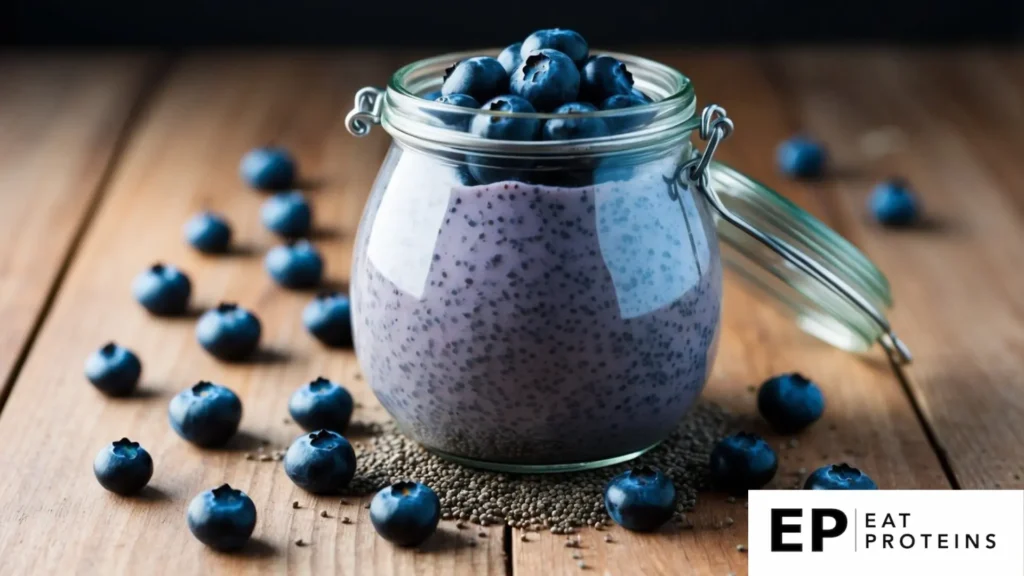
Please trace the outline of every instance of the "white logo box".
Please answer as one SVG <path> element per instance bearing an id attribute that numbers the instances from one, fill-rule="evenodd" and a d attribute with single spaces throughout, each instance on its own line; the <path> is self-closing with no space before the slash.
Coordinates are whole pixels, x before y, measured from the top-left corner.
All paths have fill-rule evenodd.
<path id="1" fill-rule="evenodd" d="M 749 499 L 748 542 L 750 576 L 890 575 L 953 576 L 977 575 L 994 576 L 1024 576 L 1024 491 L 811 491 L 794 490 L 790 491 L 750 491 Z M 845 518 L 847 526 L 840 534 L 839 528 Z M 772 540 L 773 528 L 776 534 L 775 551 Z M 822 551 L 814 551 L 816 541 Z M 801 549 L 782 552 L 781 548 Z"/>

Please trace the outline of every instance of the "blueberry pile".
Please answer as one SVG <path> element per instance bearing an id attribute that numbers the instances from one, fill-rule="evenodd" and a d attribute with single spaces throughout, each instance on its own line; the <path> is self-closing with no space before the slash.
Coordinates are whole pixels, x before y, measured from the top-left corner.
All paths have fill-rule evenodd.
<path id="1" fill-rule="evenodd" d="M 472 57 L 455 63 L 445 71 L 441 90 L 424 94 L 422 98 L 462 108 L 519 113 L 549 113 L 577 115 L 581 118 L 540 120 L 533 118 L 474 115 L 458 112 L 430 111 L 447 128 L 469 132 L 480 137 L 495 140 L 528 141 L 560 141 L 598 138 L 637 129 L 654 116 L 601 119 L 590 114 L 602 110 L 617 110 L 650 104 L 654 101 L 634 86 L 634 79 L 624 63 L 609 55 L 590 55 L 588 43 L 579 33 L 565 29 L 537 30 L 523 41 L 506 47 L 497 57 Z M 587 185 L 599 178 L 575 178 L 570 182 L 545 180 L 553 175 L 530 171 L 533 166 L 519 166 L 513 161 L 504 161 L 495 166 L 487 165 L 480 159 L 469 158 L 468 174 L 463 174 L 463 181 L 469 185 L 511 180 L 570 185 Z"/>

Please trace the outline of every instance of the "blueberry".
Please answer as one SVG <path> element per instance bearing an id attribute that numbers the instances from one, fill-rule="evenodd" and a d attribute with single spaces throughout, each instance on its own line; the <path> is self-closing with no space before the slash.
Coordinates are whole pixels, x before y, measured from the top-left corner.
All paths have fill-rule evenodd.
<path id="1" fill-rule="evenodd" d="M 351 303 L 347 296 L 338 292 L 329 293 L 325 292 L 317 295 L 303 310 L 303 322 L 308 331 L 324 344 L 331 347 L 346 347 L 352 345 Z"/>
<path id="2" fill-rule="evenodd" d="M 111 342 L 91 354 L 86 361 L 85 370 L 86 377 L 95 387 L 108 396 L 120 397 L 128 395 L 137 387 L 142 371 L 142 366 L 138 357 L 130 350 Z"/>
<path id="3" fill-rule="evenodd" d="M 349 424 L 353 410 L 353 399 L 349 392 L 344 388 L 322 377 L 317 379 L 297 389 L 291 396 L 289 400 L 289 412 L 293 420 L 306 430 L 311 431 L 324 429 L 342 434 Z"/>
<path id="4" fill-rule="evenodd" d="M 210 382 L 202 381 L 178 394 L 171 400 L 168 411 L 170 424 L 177 434 L 187 441 L 201 447 L 219 447 L 227 443 L 237 431 L 242 417 L 242 404 L 237 395 L 228 388 Z"/>
<path id="5" fill-rule="evenodd" d="M 521 64 L 510 77 L 510 91 L 530 102 L 537 111 L 551 111 L 562 105 L 576 100 L 580 89 L 580 73 L 570 58 L 557 50 L 545 49 L 527 54 Z"/>
<path id="6" fill-rule="evenodd" d="M 135 278 L 132 285 L 133 294 L 136 300 L 152 314 L 160 316 L 171 316 L 183 314 L 187 310 L 191 293 L 191 283 L 188 277 L 174 266 L 156 263 Z"/>
<path id="7" fill-rule="evenodd" d="M 450 112 L 430 111 L 430 113 L 436 117 L 447 126 L 460 130 L 465 130 L 468 126 L 473 114 L 468 112 Z M 453 94 L 451 95 L 438 97 L 435 101 L 441 103 L 468 109 L 477 109 L 481 106 L 473 97 L 463 94 Z"/>
<path id="8" fill-rule="evenodd" d="M 804 490 L 878 490 L 877 484 L 868 476 L 858 469 L 841 462 L 841 464 L 825 466 L 814 471 L 807 479 L 804 485 Z"/>
<path id="9" fill-rule="evenodd" d="M 501 64 L 493 57 L 474 57 L 457 63 L 446 71 L 442 91 L 443 95 L 463 94 L 471 96 L 478 102 L 484 102 L 506 92 L 508 87 L 508 75 Z"/>
<path id="10" fill-rule="evenodd" d="M 149 453 L 136 442 L 132 442 L 126 437 L 102 448 L 94 459 L 93 468 L 94 474 L 101 485 L 109 491 L 122 495 L 130 495 L 138 492 L 144 488 L 152 476 L 154 467 L 153 461 Z"/>
<path id="11" fill-rule="evenodd" d="M 424 542 L 436 531 L 440 517 L 440 502 L 435 492 L 425 484 L 403 481 L 382 489 L 373 497 L 370 507 L 370 519 L 377 533 L 385 539 L 399 546 L 408 547 L 416 546 Z"/>
<path id="12" fill-rule="evenodd" d="M 255 527 L 257 515 L 254 503 L 244 492 L 234 489 L 229 484 L 224 484 L 219 487 L 199 494 L 190 503 L 187 512 L 187 523 L 192 534 L 205 545 L 220 551 L 233 551 L 242 548 L 249 539 Z"/>
<path id="13" fill-rule="evenodd" d="M 522 54 L 521 56 L 522 42 L 508 45 L 499 55 L 497 61 L 502 65 L 508 76 L 512 75 L 522 62 Z"/>
<path id="14" fill-rule="evenodd" d="M 616 117 L 605 118 L 609 131 L 614 134 L 620 134 L 634 130 L 651 121 L 655 113 L 640 113 L 635 111 Z M 621 110 L 645 105 L 650 103 L 641 96 L 632 93 L 628 94 L 618 94 L 611 96 L 603 101 L 600 106 L 600 110 Z"/>
<path id="15" fill-rule="evenodd" d="M 209 212 L 202 212 L 191 218 L 184 227 L 184 234 L 187 242 L 197 250 L 204 253 L 214 254 L 226 252 L 231 241 L 231 228 L 225 219 L 220 215 Z"/>
<path id="16" fill-rule="evenodd" d="M 544 49 L 552 49 L 563 53 L 571 59 L 577 68 L 583 65 L 588 57 L 589 47 L 585 39 L 575 31 L 555 28 L 537 31 L 533 33 L 522 43 L 521 52 L 523 58 L 534 52 Z"/>
<path id="17" fill-rule="evenodd" d="M 470 130 L 473 134 L 484 138 L 498 140 L 530 141 L 535 139 L 538 133 L 540 124 L 538 120 L 533 118 L 519 118 L 508 116 L 477 115 L 472 121 Z M 487 111 L 518 113 L 535 113 L 535 109 L 529 101 L 521 97 L 513 95 L 503 95 L 488 101 L 480 109 Z"/>
<path id="18" fill-rule="evenodd" d="M 621 94 L 628 95 L 633 91 L 633 78 L 625 64 L 610 56 L 603 55 L 588 60 L 581 70 L 580 91 L 580 99 L 599 105 L 612 96 Z"/>
<path id="19" fill-rule="evenodd" d="M 634 87 L 631 92 L 632 96 L 641 100 L 646 104 L 653 103 L 654 101 L 652 98 L 640 90 Z"/>
<path id="20" fill-rule="evenodd" d="M 261 208 L 261 219 L 265 227 L 276 234 L 285 238 L 296 238 L 308 235 L 312 226 L 312 214 L 310 206 L 303 195 L 297 191 L 277 193 L 265 201 Z"/>
<path id="21" fill-rule="evenodd" d="M 876 220 L 883 225 L 897 227 L 910 225 L 917 221 L 919 216 L 919 207 L 918 200 L 904 181 L 893 179 L 880 184 L 874 189 L 869 198 L 868 205 L 871 213 Z"/>
<path id="22" fill-rule="evenodd" d="M 791 434 L 801 431 L 816 421 L 822 416 L 825 404 L 823 394 L 817 385 L 800 374 L 792 373 L 773 377 L 762 384 L 758 393 L 758 409 L 762 416 L 779 434 Z"/>
<path id="23" fill-rule="evenodd" d="M 356 467 L 356 457 L 351 444 L 341 435 L 336 432 L 323 429 L 298 437 L 289 447 L 284 458 L 284 466 L 286 474 L 298 487 L 315 494 L 334 494 L 346 487 L 353 477 Z"/>
<path id="24" fill-rule="evenodd" d="M 795 178 L 812 179 L 820 177 L 824 172 L 826 157 L 823 146 L 817 142 L 805 137 L 797 136 L 784 141 L 779 144 L 776 153 L 776 159 L 781 172 Z"/>
<path id="25" fill-rule="evenodd" d="M 603 119 L 586 116 L 589 113 L 598 111 L 595 107 L 586 103 L 568 103 L 557 108 L 553 113 L 560 114 L 577 115 L 577 118 L 563 119 L 559 118 L 548 120 L 544 123 L 542 130 L 542 140 L 570 140 L 603 137 L 609 134 L 608 128 Z"/>
<path id="26" fill-rule="evenodd" d="M 254 188 L 264 190 L 279 190 L 293 186 L 297 170 L 295 161 L 286 150 L 279 148 L 266 147 L 251 150 L 243 157 L 240 167 L 241 176 L 248 185 Z"/>
<path id="27" fill-rule="evenodd" d="M 774 476 L 777 470 L 778 462 L 776 454 L 766 442 L 759 435 L 743 432 L 722 439 L 713 449 L 710 459 L 710 471 L 713 484 L 719 489 L 734 494 L 742 494 L 749 490 L 758 489 L 766 485 Z"/>
<path id="28" fill-rule="evenodd" d="M 610 517 L 618 524 L 631 531 L 646 532 L 654 531 L 671 518 L 674 512 L 676 492 L 674 485 L 662 472 L 645 466 L 638 469 L 630 470 L 613 478 L 605 488 L 604 497 L 605 506 Z"/>
<path id="29" fill-rule="evenodd" d="M 261 333 L 261 324 L 257 317 L 247 310 L 232 303 L 222 303 L 215 308 L 207 311 L 200 318 L 196 326 L 196 337 L 203 348 L 216 358 L 226 361 L 235 361 L 243 359 L 253 353 L 257 348 Z"/>
<path id="30" fill-rule="evenodd" d="M 538 119 L 507 116 L 490 116 L 481 114 L 473 118 L 470 127 L 470 132 L 477 136 L 490 139 L 503 140 L 531 141 L 537 138 L 540 123 Z M 467 159 L 469 163 L 468 170 L 475 181 L 481 184 L 486 184 L 500 181 L 520 179 L 524 170 L 531 166 L 516 160 L 471 157 Z M 482 110 L 521 113 L 534 113 L 536 109 L 526 100 L 516 95 L 505 95 L 488 101 L 482 106 Z"/>
<path id="31" fill-rule="evenodd" d="M 323 261 L 321 256 L 314 246 L 305 240 L 301 240 L 285 245 L 276 246 L 269 251 L 265 258 L 265 268 L 272 278 L 280 285 L 287 288 L 310 288 L 319 284 L 323 275 Z"/>

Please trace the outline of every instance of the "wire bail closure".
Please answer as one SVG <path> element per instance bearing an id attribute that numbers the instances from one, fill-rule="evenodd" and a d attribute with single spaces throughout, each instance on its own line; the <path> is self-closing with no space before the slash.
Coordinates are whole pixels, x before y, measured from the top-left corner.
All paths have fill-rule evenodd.
<path id="1" fill-rule="evenodd" d="M 368 135 L 373 125 L 379 125 L 382 105 L 383 105 L 382 90 L 374 87 L 365 87 L 356 92 L 354 108 L 346 116 L 345 122 L 347 130 L 354 136 L 361 137 Z"/>
<path id="2" fill-rule="evenodd" d="M 717 105 L 708 105 L 701 114 L 700 138 L 708 143 L 703 152 L 695 152 L 693 158 L 678 168 L 676 178 L 681 185 L 696 188 L 721 217 L 776 253 L 788 262 L 826 286 L 865 313 L 880 329 L 882 333 L 877 340 L 895 365 L 911 364 L 912 356 L 908 348 L 895 334 L 886 318 L 868 301 L 837 276 L 785 241 L 756 229 L 726 207 L 712 185 L 708 173 L 708 168 L 719 145 L 732 134 L 734 126 L 725 109 Z"/>

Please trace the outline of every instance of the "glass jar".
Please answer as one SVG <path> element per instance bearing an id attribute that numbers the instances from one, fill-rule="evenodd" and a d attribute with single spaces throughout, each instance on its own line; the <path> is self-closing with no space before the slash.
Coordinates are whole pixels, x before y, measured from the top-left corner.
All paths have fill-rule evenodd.
<path id="1" fill-rule="evenodd" d="M 474 466 L 509 471 L 562 471 L 606 465 L 631 459 L 656 445 L 674 430 L 701 393 L 713 364 L 718 343 L 724 265 L 775 297 L 803 328 L 847 350 L 864 350 L 878 339 L 901 361 L 906 354 L 879 311 L 890 305 L 886 280 L 866 258 L 821 223 L 772 192 L 710 158 L 733 127 L 721 108 L 711 107 L 698 117 L 693 87 L 685 76 L 667 66 L 634 56 L 613 54 L 630 68 L 637 87 L 656 101 L 650 105 L 594 113 L 609 129 L 584 140 L 519 141 L 483 139 L 466 130 L 474 123 L 511 123 L 535 134 L 544 124 L 579 120 L 571 115 L 507 113 L 454 107 L 418 97 L 439 88 L 444 68 L 477 52 L 418 61 L 395 72 L 386 90 L 362 89 L 346 122 L 353 134 L 364 135 L 378 122 L 394 137 L 374 185 L 357 234 L 351 283 L 356 354 L 375 394 L 403 432 L 430 450 Z M 709 142 L 703 156 L 690 143 L 694 132 Z"/>

